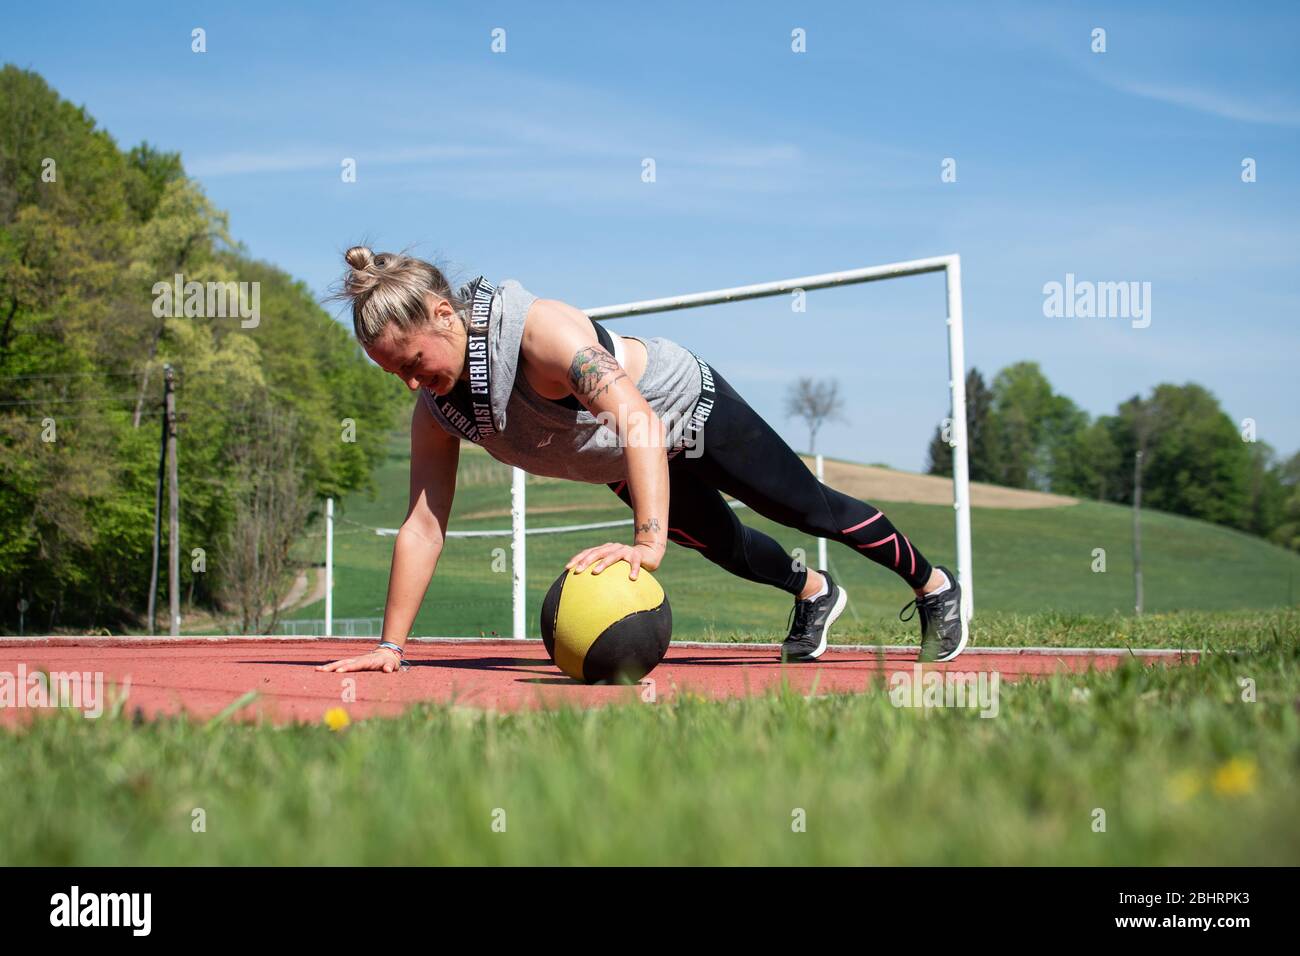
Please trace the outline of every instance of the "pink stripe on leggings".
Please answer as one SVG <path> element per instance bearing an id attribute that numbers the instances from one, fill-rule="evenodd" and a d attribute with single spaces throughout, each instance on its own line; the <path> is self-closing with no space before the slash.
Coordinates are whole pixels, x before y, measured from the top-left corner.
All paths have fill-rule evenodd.
<path id="1" fill-rule="evenodd" d="M 707 548 L 705 545 L 680 529 L 670 527 L 667 532 L 670 534 L 676 533 L 687 541 L 677 543 L 689 546 L 693 546 L 702 550 Z"/>
<path id="2" fill-rule="evenodd" d="M 895 547 L 895 562 L 894 567 L 897 568 L 901 557 L 901 553 L 898 542 L 898 535 L 895 533 L 877 542 L 862 545 L 858 545 L 858 549 L 873 548 L 889 543 L 892 539 Z"/>
<path id="3" fill-rule="evenodd" d="M 883 516 L 883 512 L 878 511 L 876 515 L 859 523 L 849 528 L 844 529 L 841 533 L 848 534 L 858 530 L 868 525 Z"/>

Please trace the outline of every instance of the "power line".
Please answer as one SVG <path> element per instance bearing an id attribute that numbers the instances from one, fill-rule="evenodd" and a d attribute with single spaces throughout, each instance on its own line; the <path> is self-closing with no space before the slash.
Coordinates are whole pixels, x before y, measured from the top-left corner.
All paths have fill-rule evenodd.
<path id="1" fill-rule="evenodd" d="M 61 415 L 55 416 L 47 415 L 27 418 L 0 417 L 0 425 L 9 422 L 42 422 L 53 417 L 57 423 L 72 421 L 93 419 L 104 421 L 104 415 Z M 163 414 L 163 408 L 149 409 L 141 409 L 141 416 L 145 417 Z M 129 414 L 131 410 L 123 409 L 110 409 L 109 411 L 118 412 L 122 414 Z"/>
<path id="2" fill-rule="evenodd" d="M 41 405 L 128 401 L 136 401 L 139 396 L 135 395 L 127 395 L 125 396 L 100 396 L 88 398 L 62 399 L 35 399 L 15 401 L 6 401 L 0 402 L 0 407 L 7 406 Z"/>
<path id="3" fill-rule="evenodd" d="M 132 377 L 137 378 L 143 375 L 143 372 L 112 372 L 105 371 L 101 372 L 55 373 L 38 373 L 18 375 L 8 375 L 0 376 L 0 381 L 11 381 L 45 379 L 60 379 L 94 377 Z"/>

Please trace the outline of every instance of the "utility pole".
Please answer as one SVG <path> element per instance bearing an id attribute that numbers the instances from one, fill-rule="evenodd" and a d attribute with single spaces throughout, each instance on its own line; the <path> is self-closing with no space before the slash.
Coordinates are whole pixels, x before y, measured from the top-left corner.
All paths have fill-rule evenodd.
<path id="1" fill-rule="evenodd" d="M 1143 451 L 1140 447 L 1135 454 L 1133 520 L 1135 607 L 1135 612 L 1139 617 L 1143 612 L 1143 589 L 1141 561 L 1140 513 L 1141 499 L 1141 474 Z"/>
<path id="2" fill-rule="evenodd" d="M 150 585 L 148 605 L 148 633 L 152 636 L 157 633 L 156 621 L 157 597 L 162 519 L 162 499 L 166 468 L 168 435 L 168 419 L 164 415 L 161 420 L 161 428 L 158 469 L 156 483 L 155 506 L 155 522 Z"/>
<path id="3" fill-rule="evenodd" d="M 170 504 L 169 569 L 170 633 L 173 637 L 179 636 L 180 611 L 179 606 L 180 589 L 179 572 L 179 504 L 174 370 L 169 363 L 165 368 L 165 386 L 167 441 L 167 455 L 169 463 L 169 482 Z"/>

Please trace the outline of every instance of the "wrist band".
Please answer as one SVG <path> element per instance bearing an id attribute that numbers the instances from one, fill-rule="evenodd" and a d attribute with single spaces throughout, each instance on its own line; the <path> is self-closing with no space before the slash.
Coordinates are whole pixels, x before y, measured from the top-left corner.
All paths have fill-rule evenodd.
<path id="1" fill-rule="evenodd" d="M 403 648 L 395 643 L 387 641 L 380 641 L 376 649 L 388 649 L 396 653 L 400 665 L 407 665 L 410 663 L 405 660 Z"/>

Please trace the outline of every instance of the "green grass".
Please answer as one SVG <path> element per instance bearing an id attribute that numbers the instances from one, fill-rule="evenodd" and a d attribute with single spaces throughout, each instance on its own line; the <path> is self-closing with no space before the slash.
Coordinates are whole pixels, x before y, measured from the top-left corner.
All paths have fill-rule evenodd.
<path id="1" fill-rule="evenodd" d="M 1086 501 L 1074 506 L 1029 510 L 976 509 L 972 515 L 979 642 L 987 621 L 1051 610 L 1067 617 L 1082 614 L 1113 615 L 1119 631 L 1132 611 L 1132 517 L 1128 508 Z M 1254 537 L 1200 521 L 1149 511 L 1143 519 L 1146 608 L 1149 612 L 1245 610 L 1294 604 L 1300 596 L 1300 556 Z M 785 594 L 735 578 L 696 554 L 672 544 L 657 574 L 670 598 L 677 638 L 716 640 L 781 640 L 791 603 Z M 396 527 L 405 515 L 408 454 L 404 442 L 395 439 L 389 459 L 376 474 L 376 498 L 352 497 L 342 503 L 340 521 L 336 539 L 335 617 L 376 618 L 382 617 L 393 538 L 379 537 L 359 526 Z M 419 635 L 486 635 L 511 632 L 509 538 L 449 540 L 413 632 Z M 831 568 L 850 595 L 849 609 L 836 626 L 839 642 L 915 642 L 916 624 L 898 625 L 896 613 L 913 595 L 896 576 L 846 547 L 829 545 Z M 509 527 L 509 469 L 465 445 L 451 524 L 454 530 Z M 527 486 L 530 528 L 630 518 L 630 511 L 604 486 L 531 478 Z M 528 627 L 537 636 L 536 615 L 547 588 L 577 550 L 609 540 L 630 540 L 627 528 L 528 538 Z M 954 565 L 952 509 L 945 506 L 876 502 L 934 562 Z M 816 560 L 815 540 L 743 510 L 740 519 Z M 323 542 L 317 534 L 303 541 L 296 554 L 303 561 L 323 560 Z M 321 618 L 322 602 L 298 609 L 291 617 Z M 1106 572 L 1092 571 L 1097 548 L 1105 549 Z M 493 517 L 465 518 L 491 509 L 503 513 Z"/>
<path id="2" fill-rule="evenodd" d="M 124 714 L 90 721 L 68 712 L 41 718 L 26 730 L 0 729 L 0 865 L 259 864 L 1009 864 L 1147 865 L 1300 863 L 1300 830 L 1294 806 L 1300 775 L 1300 614 L 1200 615 L 1202 625 L 1216 620 L 1215 639 L 1242 652 L 1210 656 L 1198 666 L 1147 667 L 1131 662 L 1114 671 L 1001 685 L 998 716 L 984 720 L 971 711 L 895 709 L 886 692 L 806 698 L 788 691 L 748 700 L 629 703 L 599 709 L 499 715 L 445 706 L 421 706 L 396 719 L 363 721 L 337 732 L 317 726 L 204 725 L 178 718 L 136 725 Z M 1021 621 L 1033 633 L 1061 628 L 1059 620 Z M 1240 679 L 1254 680 L 1257 700 L 1243 702 Z M 206 814 L 206 833 L 191 830 L 197 807 Z M 806 814 L 806 833 L 791 830 L 796 811 Z M 492 831 L 496 810 L 504 810 L 506 832 Z M 1094 832 L 1097 809 L 1105 812 L 1105 832 Z M 1019 635 L 1009 630 L 991 638 L 1014 643 Z"/>

